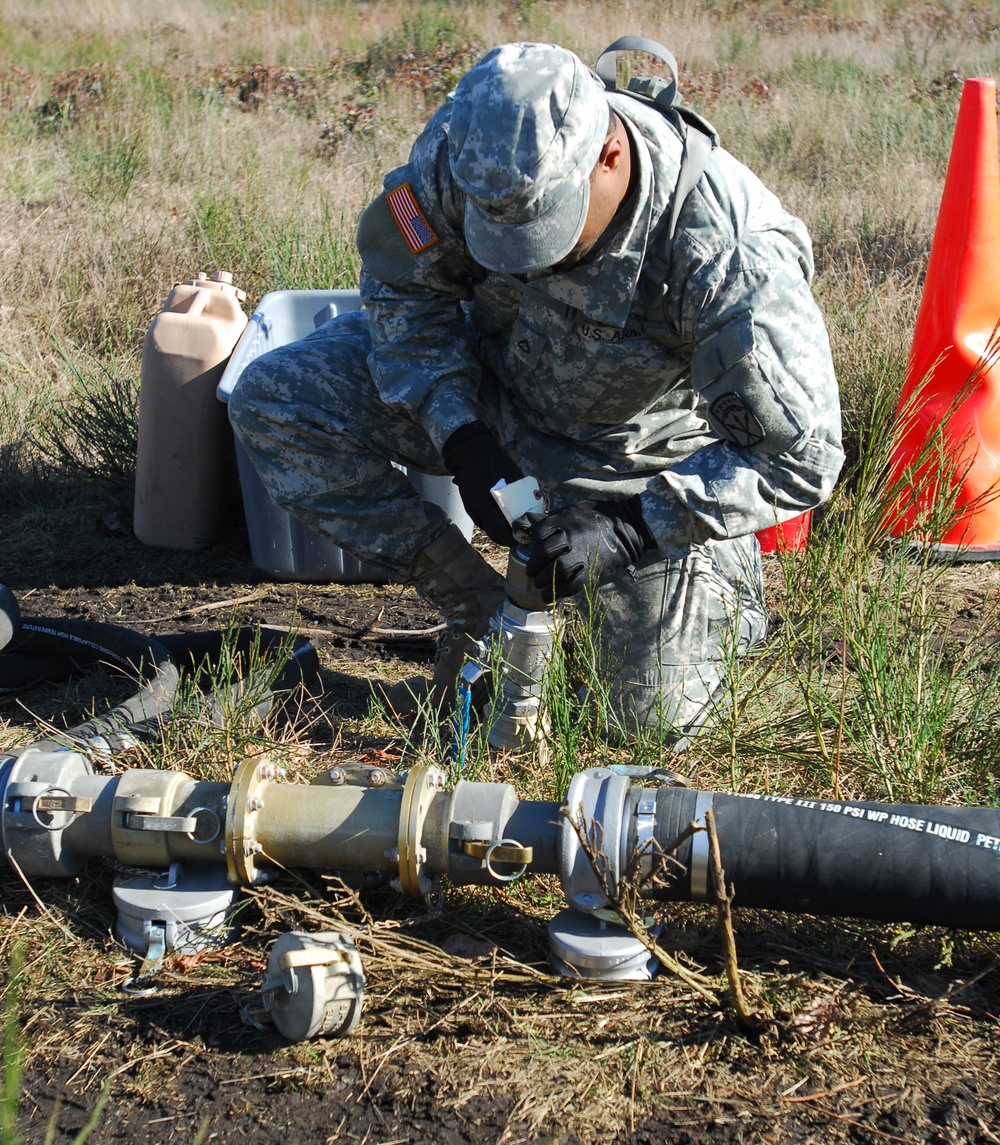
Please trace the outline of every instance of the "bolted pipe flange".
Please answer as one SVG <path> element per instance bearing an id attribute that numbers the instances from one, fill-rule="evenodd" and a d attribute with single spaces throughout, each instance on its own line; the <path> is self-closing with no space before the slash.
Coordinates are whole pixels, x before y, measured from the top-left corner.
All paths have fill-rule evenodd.
<path id="1" fill-rule="evenodd" d="M 428 852 L 423 843 L 423 828 L 434 797 L 445 788 L 446 775 L 441 769 L 423 763 L 411 769 L 404 786 L 399 822 L 398 847 L 399 882 L 402 893 L 419 898 L 434 894 L 438 879 L 427 870 Z"/>
<path id="2" fill-rule="evenodd" d="M 268 760 L 249 759 L 240 764 L 236 771 L 226 809 L 225 848 L 227 867 L 230 879 L 236 886 L 254 886 L 266 881 L 266 872 L 258 867 L 257 862 L 264 849 L 258 838 L 258 819 L 265 806 L 264 793 L 269 786 L 284 779 L 286 770 Z"/>

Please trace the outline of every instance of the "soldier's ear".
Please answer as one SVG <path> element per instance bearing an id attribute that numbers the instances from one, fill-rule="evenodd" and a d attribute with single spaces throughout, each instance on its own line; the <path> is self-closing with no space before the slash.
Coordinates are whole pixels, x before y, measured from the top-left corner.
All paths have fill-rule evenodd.
<path id="1" fill-rule="evenodd" d="M 599 157 L 597 166 L 611 172 L 617 170 L 627 152 L 628 145 L 627 136 L 620 120 L 617 120 L 617 129 L 607 137 L 603 146 Z"/>

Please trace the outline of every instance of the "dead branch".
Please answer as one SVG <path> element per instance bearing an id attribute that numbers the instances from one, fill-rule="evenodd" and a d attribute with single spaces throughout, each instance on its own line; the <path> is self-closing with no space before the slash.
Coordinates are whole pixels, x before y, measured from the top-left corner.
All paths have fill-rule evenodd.
<path id="1" fill-rule="evenodd" d="M 242 596 L 192 606 L 175 613 L 164 616 L 153 618 L 146 623 L 160 623 L 170 620 L 183 619 L 204 612 L 234 607 L 261 599 L 269 595 L 271 590 L 268 586 Z"/>
<path id="2" fill-rule="evenodd" d="M 705 813 L 705 817 L 718 911 L 718 926 L 724 949 L 725 968 L 730 1000 L 739 1023 L 747 1029 L 755 1030 L 771 1021 L 773 1016 L 768 1012 L 752 1010 L 747 1003 L 740 979 L 735 940 L 732 924 L 731 906 L 735 888 L 726 884 L 713 808 L 709 807 Z"/>

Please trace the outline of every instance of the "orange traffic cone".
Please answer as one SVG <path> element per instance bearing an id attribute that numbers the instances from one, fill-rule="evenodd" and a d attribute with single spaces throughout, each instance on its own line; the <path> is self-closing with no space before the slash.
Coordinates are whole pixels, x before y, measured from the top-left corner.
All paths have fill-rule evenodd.
<path id="1" fill-rule="evenodd" d="M 934 549 L 944 555 L 958 554 L 968 559 L 1000 558 L 1000 384 L 997 332 L 1000 321 L 1000 173 L 995 80 L 970 78 L 965 83 L 906 376 L 897 412 L 900 439 L 893 456 L 893 477 L 906 482 L 909 490 L 898 498 L 890 531 L 917 540 L 943 498 L 955 501 L 939 538 L 933 537 Z"/>

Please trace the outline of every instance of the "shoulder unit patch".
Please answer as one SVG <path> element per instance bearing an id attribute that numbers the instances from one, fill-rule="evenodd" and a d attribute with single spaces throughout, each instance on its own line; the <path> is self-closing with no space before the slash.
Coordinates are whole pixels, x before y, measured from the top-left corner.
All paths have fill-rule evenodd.
<path id="1" fill-rule="evenodd" d="M 387 194 L 386 200 L 392 215 L 411 252 L 417 255 L 437 243 L 438 237 L 428 223 L 416 200 L 409 183 L 404 183 Z"/>
<path id="2" fill-rule="evenodd" d="M 756 417 L 737 393 L 733 392 L 721 395 L 711 403 L 709 410 L 721 429 L 723 435 L 740 448 L 753 448 L 765 440 L 765 431 Z"/>

